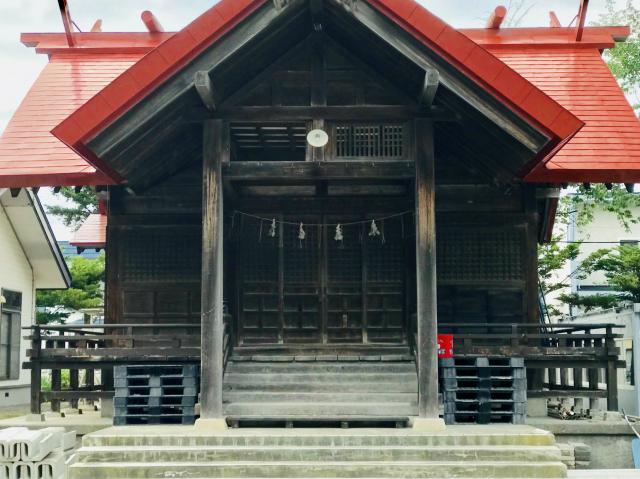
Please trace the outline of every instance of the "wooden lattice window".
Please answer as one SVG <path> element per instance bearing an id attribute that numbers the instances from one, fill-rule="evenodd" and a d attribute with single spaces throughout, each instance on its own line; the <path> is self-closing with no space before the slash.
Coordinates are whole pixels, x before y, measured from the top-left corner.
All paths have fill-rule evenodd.
<path id="1" fill-rule="evenodd" d="M 128 231 L 123 240 L 121 279 L 126 282 L 180 282 L 199 281 L 201 269 L 201 232 L 199 228 L 185 228 L 178 230 L 166 228 L 150 228 Z"/>
<path id="2" fill-rule="evenodd" d="M 403 123 L 340 123 L 333 126 L 332 131 L 334 142 L 334 157 L 339 158 L 376 158 L 399 159 L 405 157 L 407 153 L 407 126 Z"/>
<path id="3" fill-rule="evenodd" d="M 438 230 L 437 247 L 437 268 L 440 281 L 458 283 L 485 281 L 524 281 L 523 259 L 524 237 L 522 229 L 513 228 L 463 228 L 447 227 Z"/>

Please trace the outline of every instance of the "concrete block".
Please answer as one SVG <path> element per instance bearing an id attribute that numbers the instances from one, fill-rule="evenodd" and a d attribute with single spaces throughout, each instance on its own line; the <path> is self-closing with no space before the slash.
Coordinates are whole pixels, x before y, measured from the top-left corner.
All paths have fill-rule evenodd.
<path id="1" fill-rule="evenodd" d="M 547 408 L 547 398 L 529 398 L 527 402 L 527 416 L 532 417 L 547 417 L 548 413 Z"/>
<path id="2" fill-rule="evenodd" d="M 106 418 L 112 418 L 114 415 L 114 413 L 113 398 L 103 398 L 100 400 L 101 404 L 101 417 Z"/>
<path id="3" fill-rule="evenodd" d="M 65 457 L 62 451 L 58 450 L 51 453 L 41 461 L 16 462 L 12 464 L 12 479 L 58 479 L 64 475 L 66 470 Z"/>
<path id="4" fill-rule="evenodd" d="M 10 458 L 9 448 L 9 444 L 13 437 L 26 429 L 22 427 L 10 427 L 0 431 L 0 462 L 8 462 Z"/>

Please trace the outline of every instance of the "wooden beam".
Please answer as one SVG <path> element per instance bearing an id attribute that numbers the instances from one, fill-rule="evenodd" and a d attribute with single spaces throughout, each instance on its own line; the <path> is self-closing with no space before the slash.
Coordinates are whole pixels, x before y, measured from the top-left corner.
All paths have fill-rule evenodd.
<path id="1" fill-rule="evenodd" d="M 215 110 L 217 104 L 216 97 L 209 73 L 206 71 L 197 71 L 194 76 L 194 85 L 199 96 L 202 102 L 209 111 Z"/>
<path id="2" fill-rule="evenodd" d="M 348 15 L 365 26 L 380 39 L 416 65 L 424 69 L 433 68 L 439 71 L 441 84 L 482 114 L 501 129 L 524 145 L 532 152 L 537 152 L 550 140 L 538 132 L 532 131 L 529 125 L 523 120 L 513 115 L 509 115 L 502 105 L 487 99 L 479 92 L 477 88 L 467 82 L 445 62 L 438 58 L 425 46 L 417 42 L 398 26 L 392 23 L 367 2 L 359 2 L 358 7 L 349 11 Z"/>
<path id="3" fill-rule="evenodd" d="M 58 3 L 62 19 L 66 37 L 67 41 L 69 47 L 75 47 L 75 41 L 73 33 L 73 27 L 71 18 L 67 2 L 67 0 L 58 0 Z"/>
<path id="4" fill-rule="evenodd" d="M 314 162 L 291 161 L 275 162 L 232 162 L 223 166 L 223 174 L 226 179 L 238 181 L 245 180 L 285 180 L 293 182 L 298 181 L 310 181 L 363 178 L 396 179 L 411 179 L 415 176 L 414 162 L 410 161 L 348 161 Z"/>
<path id="5" fill-rule="evenodd" d="M 425 73 L 424 84 L 419 96 L 419 103 L 424 106 L 431 107 L 435 98 L 439 86 L 440 80 L 440 76 L 438 71 L 430 68 Z"/>
<path id="6" fill-rule="evenodd" d="M 223 144 L 225 122 L 218 120 L 209 120 L 203 124 L 203 203 L 202 239 L 201 346 L 201 419 L 219 419 L 223 417 L 222 396 L 224 367 L 223 360 L 224 351 L 223 344 L 224 329 L 223 316 L 223 194 L 221 166 L 229 146 Z"/>
<path id="7" fill-rule="evenodd" d="M 321 118 L 327 120 L 406 120 L 420 116 L 427 117 L 436 121 L 457 121 L 456 117 L 447 111 L 440 108 L 421 112 L 414 106 L 393 106 L 360 105 L 356 106 L 297 106 L 279 107 L 245 106 L 220 108 L 212 116 L 216 118 L 221 118 L 234 121 L 252 121 L 256 122 L 275 121 L 308 121 Z M 193 116 L 193 121 L 199 121 L 200 119 L 197 114 Z"/>
<path id="8" fill-rule="evenodd" d="M 416 119 L 415 127 L 416 156 L 415 160 L 416 190 L 416 214 L 415 218 L 416 232 L 417 337 L 416 351 L 418 366 L 419 401 L 418 412 L 421 418 L 437 419 L 439 414 L 438 399 L 438 354 L 437 331 L 437 306 L 435 192 L 435 167 L 433 123 L 422 119 Z"/>
<path id="9" fill-rule="evenodd" d="M 549 13 L 550 27 L 554 28 L 558 28 L 562 27 L 561 23 L 558 18 L 556 13 L 554 11 L 550 11 Z"/>
<path id="10" fill-rule="evenodd" d="M 582 39 L 585 25 L 587 12 L 589 3 L 589 0 L 581 0 L 580 8 L 578 15 L 578 24 L 576 36 L 576 41 L 581 41 Z"/>
<path id="11" fill-rule="evenodd" d="M 505 18 L 507 14 L 507 8 L 501 5 L 497 6 L 490 16 L 486 26 L 486 28 L 491 29 L 499 29 Z"/>

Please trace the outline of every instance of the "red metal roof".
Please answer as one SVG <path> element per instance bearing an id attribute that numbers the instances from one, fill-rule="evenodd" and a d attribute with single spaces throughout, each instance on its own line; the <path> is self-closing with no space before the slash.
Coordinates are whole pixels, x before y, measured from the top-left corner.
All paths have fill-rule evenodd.
<path id="1" fill-rule="evenodd" d="M 93 55 L 68 53 L 53 55 L 20 105 L 0 138 L 0 187 L 23 186 L 96 185 L 113 183 L 110 179 L 101 173 L 50 133 L 53 128 L 96 94 L 139 59 L 140 55 L 121 55 L 107 54 Z"/>
<path id="2" fill-rule="evenodd" d="M 74 246 L 87 249 L 92 248 L 104 248 L 106 243 L 107 215 L 97 213 L 89 215 L 85 221 L 75 233 L 70 242 L 71 245 Z"/>
<path id="3" fill-rule="evenodd" d="M 85 143 L 111 123 L 239 22 L 267 0 L 222 0 L 181 31 L 162 43 L 61 123 L 52 131 L 55 136 L 77 151 L 82 152 L 85 158 L 116 181 L 120 180 L 100 159 L 92 155 Z M 485 89 L 552 138 L 547 154 L 575 134 L 585 124 L 513 70 L 472 40 L 432 14 L 413 0 L 367 0 L 376 8 L 407 30 L 427 46 L 474 79 Z"/>
<path id="4" fill-rule="evenodd" d="M 539 165 L 526 177 L 526 181 L 539 182 L 640 182 L 640 123 L 613 75 L 597 50 L 572 47 L 561 48 L 515 49 L 499 49 L 491 50 L 494 54 L 584 121 L 587 125 L 580 131 L 545 165 Z"/>
<path id="5" fill-rule="evenodd" d="M 545 168 L 540 165 L 525 178 L 530 181 L 547 182 L 587 181 L 640 182 L 640 155 L 638 151 L 638 122 L 623 94 L 599 54 L 599 49 L 611 47 L 614 40 L 628 36 L 627 27 L 587 28 L 582 42 L 575 43 L 575 29 L 557 28 L 485 30 L 477 29 L 456 31 L 411 0 L 368 0 L 375 6 L 464 71 L 508 105 L 556 137 L 557 142 L 570 138 L 584 121 L 588 125 L 554 157 Z M 89 165 L 81 156 L 65 146 L 48 132 L 53 132 L 95 164 L 99 164 L 82 143 L 112 121 L 266 0 L 223 0 L 179 33 L 91 33 L 75 34 L 77 47 L 67 48 L 64 34 L 23 34 L 24 44 L 51 55 L 51 63 L 45 68 L 0 139 L 0 186 L 40 186 L 114 183 L 120 179 L 115 175 L 109 178 Z"/>

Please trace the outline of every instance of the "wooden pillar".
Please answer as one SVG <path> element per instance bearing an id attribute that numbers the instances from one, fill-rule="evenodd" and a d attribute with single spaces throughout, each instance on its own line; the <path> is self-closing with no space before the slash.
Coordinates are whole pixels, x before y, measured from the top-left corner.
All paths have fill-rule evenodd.
<path id="1" fill-rule="evenodd" d="M 40 415 L 42 411 L 42 394 L 41 396 L 42 384 L 41 355 L 41 331 L 39 326 L 36 326 L 33 330 L 33 334 L 31 350 L 31 391 L 30 410 L 31 414 L 35 414 Z"/>
<path id="2" fill-rule="evenodd" d="M 224 333 L 223 310 L 223 212 L 222 163 L 229 154 L 229 138 L 228 125 L 221 120 L 208 120 L 204 122 L 203 141 L 203 197 L 202 244 L 201 323 L 201 420 L 219 420 L 223 419 L 222 397 L 223 375 L 223 343 Z"/>
<path id="3" fill-rule="evenodd" d="M 435 212 L 435 169 L 433 124 L 428 120 L 418 118 L 415 122 L 416 168 L 416 273 L 417 295 L 417 339 L 416 350 L 418 367 L 419 401 L 419 417 L 426 419 L 438 419 L 438 377 L 437 306 L 436 253 Z"/>

